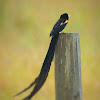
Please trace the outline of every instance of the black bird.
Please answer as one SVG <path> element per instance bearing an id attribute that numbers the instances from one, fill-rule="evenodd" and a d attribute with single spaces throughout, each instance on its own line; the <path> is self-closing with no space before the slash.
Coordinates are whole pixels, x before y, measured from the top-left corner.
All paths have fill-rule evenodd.
<path id="1" fill-rule="evenodd" d="M 55 50 L 55 46 L 56 46 L 59 35 L 59 34 L 65 27 L 68 22 L 69 16 L 67 13 L 65 13 L 61 15 L 59 19 L 54 26 L 50 34 L 51 37 L 52 35 L 51 43 L 50 43 L 48 51 L 42 66 L 42 68 L 39 75 L 34 81 L 35 82 L 33 82 L 26 88 L 22 91 L 15 95 L 16 96 L 17 96 L 24 92 L 30 88 L 34 85 L 35 85 L 32 92 L 25 98 L 21 100 L 30 100 L 39 90 L 43 85 L 46 80 L 46 79 L 48 75 L 48 73 L 50 69 L 51 63 L 53 59 Z"/>
<path id="2" fill-rule="evenodd" d="M 69 16 L 67 13 L 63 13 L 65 14 L 62 14 L 54 26 L 50 33 L 50 36 L 54 37 L 56 35 L 60 33 L 58 32 L 61 32 L 65 27 L 68 22 Z"/>

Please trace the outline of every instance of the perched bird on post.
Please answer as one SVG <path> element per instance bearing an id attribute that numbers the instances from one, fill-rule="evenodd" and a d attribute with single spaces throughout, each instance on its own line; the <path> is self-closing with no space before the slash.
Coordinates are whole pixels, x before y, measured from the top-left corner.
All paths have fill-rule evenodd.
<path id="1" fill-rule="evenodd" d="M 59 35 L 59 34 L 65 27 L 68 22 L 69 18 L 69 15 L 66 13 L 65 13 L 61 15 L 59 19 L 54 26 L 50 33 L 50 37 L 52 37 L 49 47 L 48 51 L 43 63 L 39 76 L 33 81 L 35 82 L 33 82 L 26 88 L 14 96 L 17 96 L 24 92 L 30 88 L 34 85 L 34 87 L 31 93 L 25 98 L 22 100 L 30 100 L 40 89 L 43 85 L 47 78 L 49 70 L 50 70 L 51 63 L 53 59 L 55 50 L 55 46 L 56 46 Z"/>

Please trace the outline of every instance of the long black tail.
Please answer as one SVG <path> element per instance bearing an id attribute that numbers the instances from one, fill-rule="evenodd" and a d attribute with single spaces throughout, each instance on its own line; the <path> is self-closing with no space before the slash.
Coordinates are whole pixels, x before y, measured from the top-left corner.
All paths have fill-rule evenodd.
<path id="1" fill-rule="evenodd" d="M 59 35 L 60 34 L 56 35 L 56 36 L 52 38 L 48 51 L 43 64 L 42 67 L 42 68 L 39 75 L 35 80 L 35 81 L 30 84 L 29 86 L 19 93 L 15 95 L 15 96 L 19 95 L 24 92 L 30 88 L 34 85 L 35 85 L 33 91 L 30 93 L 31 94 L 22 100 L 30 100 L 39 90 L 43 85 L 46 80 L 46 79 L 48 75 L 48 73 L 50 69 L 51 63 L 53 59 L 55 50 L 55 46 L 56 46 Z"/>

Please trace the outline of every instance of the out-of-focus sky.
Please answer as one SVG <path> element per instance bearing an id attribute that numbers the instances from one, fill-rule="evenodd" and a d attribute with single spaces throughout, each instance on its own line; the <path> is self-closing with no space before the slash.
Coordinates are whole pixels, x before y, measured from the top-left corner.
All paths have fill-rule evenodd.
<path id="1" fill-rule="evenodd" d="M 20 100 L 31 92 L 32 89 L 23 94 L 18 97 L 14 98 L 12 96 L 29 85 L 38 75 L 40 70 L 48 48 L 50 40 L 49 35 L 51 30 L 53 26 L 60 16 L 60 15 L 64 13 L 68 13 L 70 16 L 69 22 L 67 26 L 64 30 L 64 32 L 76 32 L 80 33 L 81 56 L 82 78 L 82 90 L 83 100 L 100 100 L 100 52 L 100 32 L 99 34 L 100 28 L 100 1 L 98 0 L 63 0 L 9 0 L 0 0 L 0 100 Z M 50 72 L 45 84 L 44 85 L 41 89 L 35 96 L 32 100 L 55 100 L 54 71 L 54 63 L 53 61 Z"/>

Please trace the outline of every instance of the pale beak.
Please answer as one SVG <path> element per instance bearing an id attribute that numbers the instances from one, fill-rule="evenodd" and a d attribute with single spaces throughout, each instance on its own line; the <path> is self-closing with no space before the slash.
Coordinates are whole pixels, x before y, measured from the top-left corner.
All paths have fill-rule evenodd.
<path id="1" fill-rule="evenodd" d="M 70 17 L 70 15 L 67 16 Z"/>

